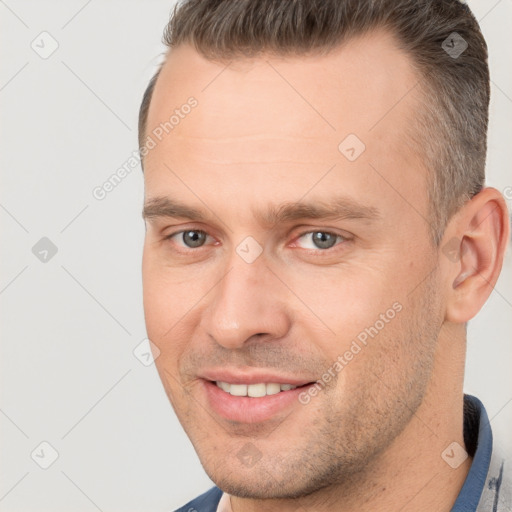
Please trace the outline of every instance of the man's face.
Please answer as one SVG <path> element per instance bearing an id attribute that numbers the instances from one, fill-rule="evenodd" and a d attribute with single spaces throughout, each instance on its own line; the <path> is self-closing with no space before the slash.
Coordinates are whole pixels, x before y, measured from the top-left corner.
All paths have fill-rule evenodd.
<path id="1" fill-rule="evenodd" d="M 148 118 L 147 135 L 179 109 L 179 119 L 148 154 L 145 161 L 145 199 L 148 214 L 143 263 L 144 303 L 148 337 L 162 352 L 155 362 L 167 394 L 208 475 L 230 494 L 255 497 L 287 497 L 304 495 L 329 484 L 339 482 L 370 466 L 406 427 L 427 391 L 433 367 L 433 353 L 443 317 L 436 267 L 437 251 L 430 245 L 426 169 L 410 148 L 405 131 L 414 121 L 418 80 L 407 57 L 396 49 L 389 35 L 377 33 L 350 41 L 346 46 L 325 56 L 282 58 L 267 56 L 221 64 L 204 59 L 192 47 L 182 46 L 171 52 L 156 85 Z M 182 212 L 175 218 L 168 200 L 202 212 L 201 219 Z M 338 205 L 338 216 L 317 217 L 313 210 Z M 259 397 L 234 395 L 277 392 L 276 384 L 304 386 Z M 194 108 L 180 109 L 191 96 L 198 102 Z M 238 384 L 222 390 L 214 381 Z M 293 208 L 295 202 L 312 208 Z"/>

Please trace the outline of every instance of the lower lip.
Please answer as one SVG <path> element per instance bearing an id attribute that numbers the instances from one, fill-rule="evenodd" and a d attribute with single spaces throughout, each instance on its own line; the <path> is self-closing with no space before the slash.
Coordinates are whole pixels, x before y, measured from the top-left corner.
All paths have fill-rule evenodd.
<path id="1" fill-rule="evenodd" d="M 214 382 L 203 380 L 204 387 L 210 407 L 219 415 L 229 420 L 245 423 L 257 423 L 267 421 L 277 414 L 294 405 L 301 405 L 299 398 L 300 393 L 307 391 L 311 384 L 293 389 L 262 397 L 242 397 L 234 396 L 220 389 Z"/>

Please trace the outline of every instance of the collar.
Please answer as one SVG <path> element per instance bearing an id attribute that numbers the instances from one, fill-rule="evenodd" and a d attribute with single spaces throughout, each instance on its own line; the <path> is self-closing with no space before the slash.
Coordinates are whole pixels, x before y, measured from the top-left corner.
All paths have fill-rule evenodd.
<path id="1" fill-rule="evenodd" d="M 486 410 L 481 401 L 475 397 L 470 395 L 464 395 L 464 441 L 469 455 L 473 457 L 473 461 L 465 481 L 456 501 L 452 507 L 451 512 L 483 511 L 484 509 L 479 507 L 484 489 L 489 490 L 485 485 L 490 466 L 493 443 L 492 431 Z"/>

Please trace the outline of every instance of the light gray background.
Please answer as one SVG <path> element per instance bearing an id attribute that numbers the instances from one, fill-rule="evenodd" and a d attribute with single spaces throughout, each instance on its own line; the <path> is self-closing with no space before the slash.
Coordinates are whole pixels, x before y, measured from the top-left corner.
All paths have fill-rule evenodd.
<path id="1" fill-rule="evenodd" d="M 0 291 L 2 322 L 0 409 L 1 447 L 0 511 L 171 511 L 211 485 L 171 408 L 154 366 L 144 366 L 132 352 L 145 337 L 140 272 L 144 229 L 140 214 L 143 196 L 143 181 L 139 167 L 129 174 L 102 202 L 94 198 L 91 191 L 109 178 L 137 149 L 136 129 L 139 101 L 164 49 L 159 42 L 174 1 L 94 0 L 50 1 L 0 0 L 0 40 L 1 168 L 0 219 L 2 228 Z M 466 389 L 483 400 L 502 448 L 512 452 L 512 440 L 504 433 L 512 427 L 511 333 L 512 329 L 511 256 L 509 251 L 503 275 L 480 315 L 470 323 Z M 492 96 L 487 183 L 507 193 L 510 205 L 512 180 L 509 165 L 512 160 L 512 78 L 510 61 L 512 0 L 468 2 L 479 20 L 490 49 Z M 31 250 L 42 237 L 48 237 L 58 248 L 57 254 L 43 264 Z M 31 458 L 44 462 L 52 453 L 39 444 L 46 440 L 60 455 L 46 471 Z M 40 53 L 51 49 L 51 40 L 39 34 L 46 30 L 60 46 L 45 60 L 31 48 L 32 40 Z"/>

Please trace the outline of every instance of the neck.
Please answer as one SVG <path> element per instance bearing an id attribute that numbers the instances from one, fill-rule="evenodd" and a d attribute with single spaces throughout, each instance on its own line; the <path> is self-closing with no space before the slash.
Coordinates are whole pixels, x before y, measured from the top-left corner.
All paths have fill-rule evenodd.
<path id="1" fill-rule="evenodd" d="M 469 456 L 461 463 L 460 451 L 448 449 L 454 442 L 464 449 L 463 430 L 463 387 L 464 367 L 465 327 L 448 324 L 442 329 L 435 358 L 434 372 L 423 401 L 407 426 L 391 445 L 374 460 L 371 466 L 342 484 L 320 490 L 299 500 L 253 500 L 231 496 L 232 512 L 295 512 L 298 508 L 303 512 L 364 512 L 379 510 L 397 510 L 423 512 L 435 510 L 439 512 L 449 512 L 453 505 L 467 476 L 472 460 Z"/>

